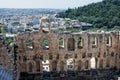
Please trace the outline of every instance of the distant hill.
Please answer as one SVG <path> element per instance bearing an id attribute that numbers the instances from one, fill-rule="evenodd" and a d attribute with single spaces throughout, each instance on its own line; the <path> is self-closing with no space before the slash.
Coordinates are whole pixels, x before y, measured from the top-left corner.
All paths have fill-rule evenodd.
<path id="1" fill-rule="evenodd" d="M 63 18 L 65 17 L 74 19 L 78 19 L 79 21 L 88 22 L 94 25 L 95 28 L 104 28 L 102 27 L 109 29 L 109 28 L 113 28 L 117 26 L 119 29 L 120 23 L 120 0 L 103 0 L 102 2 L 94 3 L 90 4 L 86 6 L 76 8 L 72 9 L 69 8 L 69 9 L 64 12 L 59 13 L 59 17 L 63 17 Z"/>
<path id="2" fill-rule="evenodd" d="M 36 15 L 49 14 L 55 14 L 61 11 L 64 11 L 61 9 L 56 9 L 42 8 L 34 8 L 36 9 L 32 8 L 0 8 L 0 18 L 6 16 L 4 17 L 8 16 L 7 17 L 15 16 L 18 15 L 16 16 L 27 15 L 27 16 L 30 15 L 31 16 Z"/>

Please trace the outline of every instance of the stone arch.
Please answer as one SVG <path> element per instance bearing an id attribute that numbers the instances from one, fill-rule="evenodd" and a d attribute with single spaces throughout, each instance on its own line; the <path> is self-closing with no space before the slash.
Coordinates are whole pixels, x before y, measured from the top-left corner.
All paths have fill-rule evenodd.
<path id="1" fill-rule="evenodd" d="M 39 72 L 40 72 L 40 61 L 36 61 L 36 71 Z"/>
<path id="2" fill-rule="evenodd" d="M 85 62 L 85 69 L 88 69 L 89 67 L 89 61 L 87 59 Z"/>
<path id="3" fill-rule="evenodd" d="M 33 57 L 33 60 L 41 59 L 40 58 L 41 55 L 36 53 Z"/>
<path id="4" fill-rule="evenodd" d="M 28 61 L 27 64 L 27 70 L 28 72 L 32 72 L 36 70 L 36 63 L 33 61 Z"/>
<path id="5" fill-rule="evenodd" d="M 96 69 L 97 65 L 97 59 L 94 57 L 93 56 L 90 60 L 90 66 L 92 69 Z"/>
<path id="6" fill-rule="evenodd" d="M 52 62 L 52 71 L 56 71 L 57 69 L 57 61 L 55 60 L 53 61 Z"/>
<path id="7" fill-rule="evenodd" d="M 33 49 L 33 40 L 30 38 L 29 37 L 26 41 L 26 45 L 27 49 Z"/>
<path id="8" fill-rule="evenodd" d="M 60 38 L 59 41 L 59 49 L 63 49 L 65 47 L 64 44 L 64 38 Z"/>
<path id="9" fill-rule="evenodd" d="M 65 65 L 64 61 L 60 61 L 60 71 L 64 71 L 64 63 Z"/>
<path id="10" fill-rule="evenodd" d="M 45 58 L 42 60 L 42 63 L 43 71 L 48 71 L 48 73 L 51 69 L 51 64 L 50 66 L 51 61 L 49 59 Z"/>
<path id="11" fill-rule="evenodd" d="M 96 36 L 93 36 L 92 39 L 92 46 L 93 48 L 97 46 L 98 42 L 98 40 Z"/>
<path id="12" fill-rule="evenodd" d="M 113 60 L 110 61 L 111 65 L 111 68 L 115 68 L 115 59 L 114 58 L 110 58 Z"/>
<path id="13" fill-rule="evenodd" d="M 79 72 L 82 68 L 82 62 L 83 61 L 79 60 L 77 62 L 78 65 L 76 66 L 78 67 L 77 69 Z"/>
<path id="14" fill-rule="evenodd" d="M 48 33 L 50 30 L 50 24 L 51 26 L 50 21 L 47 17 L 42 17 L 40 21 L 40 31 L 41 29 L 44 33 Z"/>
<path id="15" fill-rule="evenodd" d="M 77 40 L 77 46 L 80 50 L 83 46 L 83 41 L 82 37 L 79 37 Z"/>
<path id="16" fill-rule="evenodd" d="M 32 72 L 33 70 L 33 65 L 30 61 L 28 64 L 28 72 Z"/>
<path id="17" fill-rule="evenodd" d="M 86 57 L 86 53 L 82 53 L 82 58 L 85 58 Z"/>
<path id="18" fill-rule="evenodd" d="M 49 48 L 49 40 L 47 38 L 43 38 L 42 45 L 42 46 L 44 50 L 48 50 Z"/>
<path id="19" fill-rule="evenodd" d="M 26 70 L 26 63 L 24 62 L 22 63 L 20 63 L 22 71 L 23 72 L 27 71 Z"/>
<path id="20" fill-rule="evenodd" d="M 71 51 L 75 50 L 75 42 L 74 38 L 68 38 L 67 47 L 69 51 Z"/>
<path id="21" fill-rule="evenodd" d="M 103 57 L 106 57 L 107 56 L 106 52 L 104 52 Z"/>
<path id="22" fill-rule="evenodd" d="M 106 44 L 107 46 L 111 46 L 112 42 L 112 40 L 111 36 L 106 36 Z"/>
<path id="23" fill-rule="evenodd" d="M 111 57 L 114 57 L 114 52 L 111 52 Z"/>
<path id="24" fill-rule="evenodd" d="M 106 67 L 110 67 L 110 59 L 108 57 L 106 60 Z"/>
<path id="25" fill-rule="evenodd" d="M 53 55 L 51 54 L 49 54 L 49 60 L 52 60 L 53 59 Z"/>
<path id="26" fill-rule="evenodd" d="M 74 68 L 74 58 L 69 58 L 66 60 L 67 70 L 72 70 L 73 72 Z"/>
<path id="27" fill-rule="evenodd" d="M 102 58 L 99 62 L 99 68 L 102 69 L 103 69 L 103 60 Z"/>

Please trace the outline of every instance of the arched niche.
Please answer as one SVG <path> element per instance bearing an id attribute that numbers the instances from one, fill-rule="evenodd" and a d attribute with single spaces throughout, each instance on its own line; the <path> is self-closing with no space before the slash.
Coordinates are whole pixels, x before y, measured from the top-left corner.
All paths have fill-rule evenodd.
<path id="1" fill-rule="evenodd" d="M 26 41 L 26 45 L 27 49 L 28 49 L 32 50 L 33 48 L 33 40 L 31 39 L 27 39 Z"/>
<path id="2" fill-rule="evenodd" d="M 52 70 L 55 71 L 57 70 L 57 61 L 56 60 L 52 62 Z"/>
<path id="3" fill-rule="evenodd" d="M 93 56 L 90 60 L 90 65 L 91 69 L 96 69 L 97 67 L 97 59 L 94 57 Z"/>
<path id="4" fill-rule="evenodd" d="M 103 60 L 102 58 L 99 62 L 99 68 L 102 69 L 103 69 Z"/>
<path id="5" fill-rule="evenodd" d="M 78 69 L 76 70 L 80 71 L 82 68 L 82 61 L 80 60 L 78 61 L 77 62 L 78 66 L 77 64 Z"/>
<path id="6" fill-rule="evenodd" d="M 77 45 L 78 49 L 81 49 L 83 46 L 83 41 L 82 37 L 79 37 L 77 41 Z"/>
<path id="7" fill-rule="evenodd" d="M 74 51 L 75 49 L 75 42 L 74 38 L 68 38 L 67 47 L 68 51 Z"/>
<path id="8" fill-rule="evenodd" d="M 33 66 L 33 65 L 30 61 L 28 64 L 28 72 L 32 72 L 33 68 L 32 70 Z"/>
<path id="9" fill-rule="evenodd" d="M 60 71 L 64 71 L 64 65 L 65 65 L 64 61 L 60 61 Z"/>
<path id="10" fill-rule="evenodd" d="M 89 67 L 89 61 L 87 59 L 85 62 L 85 69 L 88 69 Z"/>
<path id="11" fill-rule="evenodd" d="M 40 72 L 40 61 L 36 61 L 36 71 L 39 72 Z"/>
<path id="12" fill-rule="evenodd" d="M 50 32 L 50 28 L 51 24 L 49 19 L 46 17 L 42 17 L 40 21 L 40 29 L 43 33 L 47 33 Z"/>
<path id="13" fill-rule="evenodd" d="M 70 58 L 66 60 L 67 64 L 67 70 L 73 70 L 74 68 L 74 59 L 72 58 Z"/>
<path id="14" fill-rule="evenodd" d="M 43 50 L 49 50 L 49 42 L 47 38 L 43 38 L 42 44 Z"/>
<path id="15" fill-rule="evenodd" d="M 65 39 L 61 38 L 59 40 L 59 49 L 64 49 L 65 45 L 64 47 L 64 40 Z"/>
<path id="16" fill-rule="evenodd" d="M 108 57 L 106 60 L 106 67 L 109 68 L 110 66 L 110 59 Z"/>

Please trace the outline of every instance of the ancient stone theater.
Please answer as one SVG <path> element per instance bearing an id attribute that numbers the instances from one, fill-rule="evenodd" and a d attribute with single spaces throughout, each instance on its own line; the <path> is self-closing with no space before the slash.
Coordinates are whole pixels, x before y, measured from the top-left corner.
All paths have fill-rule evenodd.
<path id="1" fill-rule="evenodd" d="M 115 31 L 111 32 L 105 32 L 101 31 L 97 32 L 85 32 L 67 33 L 68 32 L 62 33 L 56 33 L 51 30 L 50 26 L 50 22 L 48 19 L 42 18 L 44 19 L 41 19 L 40 27 L 39 31 L 35 31 L 29 32 L 19 33 L 16 38 L 15 36 L 15 41 L 18 46 L 17 55 L 18 57 L 16 63 L 17 61 L 17 72 L 22 73 L 20 72 L 33 73 L 41 73 L 45 71 L 47 72 L 56 71 L 85 71 L 93 69 L 109 69 L 116 68 L 118 71 L 120 68 L 120 33 Z M 45 22 L 46 23 L 48 27 L 47 29 L 43 28 Z"/>

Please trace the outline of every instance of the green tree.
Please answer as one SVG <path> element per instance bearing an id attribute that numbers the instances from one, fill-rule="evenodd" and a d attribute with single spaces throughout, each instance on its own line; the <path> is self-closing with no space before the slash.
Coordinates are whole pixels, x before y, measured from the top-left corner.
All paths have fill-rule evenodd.
<path id="1" fill-rule="evenodd" d="M 65 11 L 60 13 L 59 15 L 60 17 L 64 17 L 65 19 L 65 17 L 73 19 L 77 19 L 82 22 L 87 22 L 93 24 L 94 27 L 97 28 L 102 28 L 106 26 L 107 29 L 112 28 L 114 28 L 116 26 L 120 26 L 120 22 L 119 24 L 120 20 L 120 0 L 103 0 L 102 2 L 94 3 L 81 7 L 71 9 L 70 7 L 69 9 Z"/>

